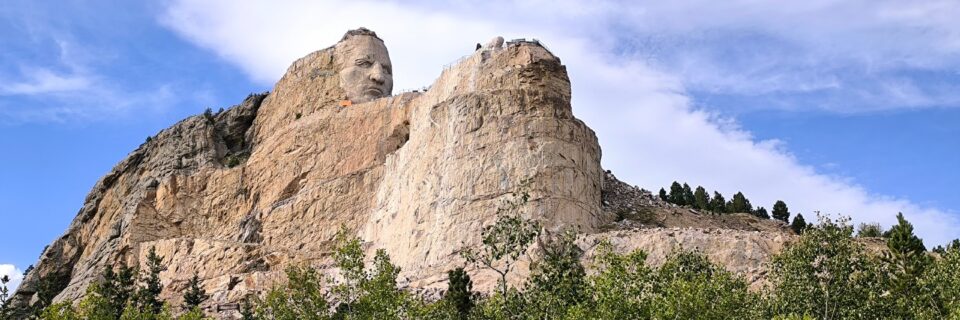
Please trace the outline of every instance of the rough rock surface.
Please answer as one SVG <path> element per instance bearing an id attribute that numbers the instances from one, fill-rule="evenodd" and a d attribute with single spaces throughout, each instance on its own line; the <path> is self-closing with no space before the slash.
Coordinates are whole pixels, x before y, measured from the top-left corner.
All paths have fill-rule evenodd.
<path id="1" fill-rule="evenodd" d="M 475 52 L 444 71 L 427 92 L 412 92 L 345 107 L 339 104 L 345 97 L 337 75 L 337 46 L 315 52 L 295 62 L 269 95 L 252 95 L 242 104 L 219 114 L 193 116 L 158 134 L 129 155 L 96 184 L 68 231 L 47 249 L 17 294 L 19 301 L 29 301 L 43 277 L 59 276 L 57 301 L 78 299 L 107 265 L 140 264 L 151 246 L 164 258 L 168 269 L 161 274 L 165 296 L 173 299 L 193 272 L 198 272 L 211 296 L 210 303 L 234 302 L 250 291 L 262 290 L 281 277 L 284 267 L 294 263 L 328 265 L 333 236 L 342 225 L 356 232 L 371 250 L 384 247 L 410 281 L 434 276 L 462 262 L 455 251 L 478 242 L 480 227 L 491 222 L 499 205 L 521 188 L 533 196 L 524 211 L 547 226 L 578 225 L 585 231 L 596 231 L 606 220 L 599 208 L 602 177 L 599 148 L 594 132 L 571 114 L 569 81 L 561 61 L 536 43 L 522 42 Z"/>
<path id="2" fill-rule="evenodd" d="M 369 252 L 383 247 L 402 269 L 402 284 L 413 288 L 434 289 L 444 286 L 444 270 L 464 264 L 456 253 L 461 248 L 478 244 L 481 227 L 492 222 L 498 207 L 516 191 L 530 192 L 531 198 L 523 212 L 550 228 L 578 225 L 587 245 L 607 236 L 624 251 L 639 247 L 651 252 L 651 263 L 676 246 L 701 249 L 716 261 L 752 277 L 769 254 L 776 251 L 789 236 L 748 231 L 718 231 L 714 229 L 635 229 L 636 212 L 651 211 L 652 226 L 670 226 L 677 209 L 622 183 L 600 168 L 600 149 L 593 131 L 571 114 L 570 83 L 561 61 L 537 43 L 523 41 L 485 47 L 447 67 L 428 91 L 401 94 L 346 106 L 338 72 L 343 67 L 335 46 L 309 54 L 293 63 L 270 94 L 251 95 L 244 102 L 221 113 L 199 115 L 183 120 L 144 143 L 97 182 L 68 230 L 47 248 L 16 294 L 15 305 L 30 304 L 43 277 L 59 292 L 54 301 L 77 300 L 106 267 L 122 263 L 141 264 L 151 246 L 163 257 L 168 269 L 161 273 L 163 296 L 177 303 L 189 277 L 197 272 L 211 297 L 205 306 L 236 302 L 247 294 L 263 291 L 282 278 L 284 268 L 292 264 L 307 264 L 322 268 L 329 266 L 334 235 L 342 225 L 360 236 Z M 470 270 L 480 291 L 493 287 L 495 277 L 480 270 Z"/>

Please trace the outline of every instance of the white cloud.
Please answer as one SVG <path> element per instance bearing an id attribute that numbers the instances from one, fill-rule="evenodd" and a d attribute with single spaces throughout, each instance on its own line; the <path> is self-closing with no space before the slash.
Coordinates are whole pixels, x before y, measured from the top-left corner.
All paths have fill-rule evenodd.
<path id="1" fill-rule="evenodd" d="M 25 79 L 21 82 L 15 82 L 5 81 L 0 86 L 0 95 L 29 95 L 68 91 L 83 90 L 88 88 L 90 84 L 90 80 L 83 76 L 77 75 L 62 75 L 45 68 L 36 68 L 23 71 Z"/>
<path id="2" fill-rule="evenodd" d="M 23 271 L 19 269 L 15 266 L 11 264 L 0 264 L 0 277 L 7 276 L 9 277 L 10 281 L 7 285 L 9 292 L 8 294 L 12 294 L 19 286 L 22 280 L 23 276 Z"/>
<path id="3" fill-rule="evenodd" d="M 482 7 L 461 3 L 423 6 L 365 2 L 261 1 L 239 3 L 225 0 L 197 2 L 183 0 L 170 2 L 160 21 L 185 38 L 241 67 L 254 79 L 265 84 L 275 82 L 292 61 L 310 52 L 334 44 L 346 30 L 365 25 L 378 33 L 390 49 L 398 89 L 426 86 L 440 73 L 442 65 L 473 51 L 473 45 L 500 34 L 506 38 L 538 37 L 566 63 L 572 81 L 575 113 L 597 132 L 603 151 L 603 164 L 625 180 L 651 189 L 667 185 L 674 180 L 688 181 L 718 189 L 728 197 L 740 189 L 756 204 L 770 207 L 778 198 L 787 202 L 794 213 L 803 212 L 808 220 L 813 220 L 812 210 L 849 215 L 857 221 L 877 221 L 890 226 L 897 211 L 903 211 L 928 243 L 942 243 L 959 235 L 960 223 L 957 213 L 922 207 L 905 200 L 876 195 L 843 178 L 825 175 L 798 162 L 778 141 L 758 141 L 731 120 L 693 108 L 687 92 L 690 86 L 709 85 L 690 81 L 688 72 L 679 72 L 651 59 L 626 53 L 619 42 L 645 30 L 668 35 L 706 33 L 712 28 L 768 28 L 787 35 L 789 41 L 815 47 L 805 51 L 828 50 L 837 43 L 817 45 L 817 36 L 836 31 L 855 42 L 837 50 L 880 47 L 880 52 L 871 52 L 857 61 L 885 61 L 888 54 L 903 54 L 907 49 L 879 46 L 880 31 L 890 31 L 885 19 L 855 16 L 856 6 L 824 1 L 753 8 L 753 1 L 735 2 L 728 8 L 717 8 L 712 0 L 674 7 L 657 2 L 625 9 L 611 3 L 585 5 L 579 2 L 485 2 Z M 957 34 L 939 24 L 908 16 L 897 19 L 944 31 L 947 44 L 927 43 L 923 50 L 952 53 L 949 40 Z M 941 65 L 951 63 L 915 53 L 905 55 L 904 61 L 920 65 Z M 803 74 L 770 81 L 781 88 L 802 80 Z M 839 86 L 836 79 L 826 77 L 809 86 Z M 747 78 L 718 86 L 735 88 L 752 79 Z M 714 77 L 724 82 L 725 68 L 716 68 Z M 903 84 L 896 89 L 903 95 L 916 94 Z M 842 19 L 850 13 L 851 25 L 830 19 Z M 864 32 L 868 39 L 852 39 Z M 792 15 L 815 17 L 808 21 Z M 787 28 L 785 23 L 798 23 L 795 28 Z M 769 77 L 778 70 L 770 67 Z"/>

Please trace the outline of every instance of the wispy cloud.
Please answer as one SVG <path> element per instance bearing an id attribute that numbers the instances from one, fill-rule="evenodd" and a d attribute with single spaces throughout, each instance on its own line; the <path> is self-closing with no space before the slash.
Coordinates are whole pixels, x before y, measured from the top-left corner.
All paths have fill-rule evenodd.
<path id="1" fill-rule="evenodd" d="M 439 74 L 442 65 L 472 51 L 474 44 L 498 35 L 508 38 L 539 37 L 566 63 L 572 80 L 574 112 L 598 133 L 603 150 L 603 165 L 628 181 L 650 188 L 667 185 L 674 180 L 688 181 L 716 188 L 728 195 L 742 189 L 759 206 L 785 199 L 794 213 L 803 211 L 809 220 L 814 210 L 849 215 L 858 221 L 876 221 L 889 225 L 897 211 L 903 211 L 927 242 L 940 243 L 957 236 L 960 224 L 957 214 L 875 194 L 846 179 L 823 174 L 799 162 L 778 141 L 758 141 L 729 118 L 694 108 L 690 93 L 708 86 L 720 91 L 766 92 L 796 88 L 808 91 L 848 87 L 843 76 L 826 72 L 848 59 L 860 68 L 865 64 L 877 71 L 899 66 L 924 67 L 954 65 L 946 57 L 954 51 L 951 20 L 943 19 L 939 24 L 908 17 L 894 19 L 879 15 L 897 4 L 884 2 L 879 9 L 870 2 L 843 3 L 830 1 L 762 5 L 752 1 L 729 2 L 721 9 L 713 0 L 679 5 L 657 2 L 621 6 L 611 2 L 485 2 L 482 6 L 455 2 L 445 4 L 374 3 L 370 2 L 248 1 L 170 1 L 159 21 L 186 39 L 243 68 L 254 79 L 265 84 L 275 82 L 294 59 L 335 43 L 346 29 L 366 26 L 378 32 L 391 51 L 398 89 L 426 86 Z M 710 30 L 758 29 L 760 33 L 800 48 L 798 54 L 773 60 L 788 62 L 756 66 L 743 76 L 721 61 L 723 57 L 740 57 L 742 52 L 731 52 L 708 59 L 693 59 L 688 69 L 676 68 L 668 54 L 697 49 L 699 41 L 689 35 L 722 40 Z M 923 44 L 922 48 L 900 48 L 886 43 L 891 30 L 904 30 L 903 41 Z M 650 35 L 649 48 L 623 47 L 638 35 Z M 945 34 L 935 36 L 898 25 L 916 23 Z M 816 76 L 783 70 L 802 69 L 805 62 Z M 760 55 L 739 64 L 746 66 L 772 57 Z M 902 86 L 896 89 L 906 97 L 915 93 Z M 690 77 L 699 70 L 709 74 L 700 79 Z M 819 63 L 824 54 L 842 56 Z M 902 56 L 899 63 L 887 63 L 894 56 Z M 706 48 L 706 57 L 714 57 L 713 48 Z M 767 78 L 754 88 L 746 84 Z"/>
<path id="2" fill-rule="evenodd" d="M 6 18 L 12 27 L 8 30 L 0 31 L 0 35 L 20 46 L 9 46 L 0 56 L 0 125 L 52 122 L 56 123 L 97 121 L 121 119 L 145 112 L 162 112 L 183 99 L 192 99 L 190 92 L 196 92 L 196 88 L 178 87 L 172 83 L 159 82 L 144 76 L 118 73 L 110 61 L 117 59 L 116 48 L 102 48 L 102 44 L 90 44 L 87 38 L 80 37 L 73 33 L 80 31 L 60 26 L 61 17 L 42 14 L 30 14 L 33 5 L 17 4 L 8 11 L 0 11 L 0 17 Z M 111 26 L 99 25 L 95 28 L 106 28 Z"/>
<path id="3" fill-rule="evenodd" d="M 17 81 L 3 80 L 0 86 L 0 95 L 32 95 L 49 93 L 85 90 L 89 88 L 91 80 L 86 77 L 78 75 L 68 75 L 58 74 L 46 68 L 24 68 L 22 81 Z"/>

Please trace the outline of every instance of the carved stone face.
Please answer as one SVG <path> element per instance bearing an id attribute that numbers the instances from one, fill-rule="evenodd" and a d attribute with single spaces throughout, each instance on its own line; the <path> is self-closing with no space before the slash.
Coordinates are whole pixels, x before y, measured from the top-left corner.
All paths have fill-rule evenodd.
<path id="1" fill-rule="evenodd" d="M 393 82 L 392 77 L 392 65 L 387 50 L 382 41 L 372 36 L 359 35 L 350 37 L 338 43 L 337 48 L 339 58 L 343 67 L 339 72 L 341 88 L 346 92 L 348 99 L 355 103 L 361 103 L 392 95 Z"/>

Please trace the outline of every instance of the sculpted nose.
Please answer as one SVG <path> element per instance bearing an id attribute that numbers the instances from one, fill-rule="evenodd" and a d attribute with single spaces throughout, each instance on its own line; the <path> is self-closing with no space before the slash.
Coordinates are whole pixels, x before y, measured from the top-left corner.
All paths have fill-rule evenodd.
<path id="1" fill-rule="evenodd" d="M 385 76 L 384 67 L 378 63 L 374 65 L 374 67 L 369 76 L 370 79 L 375 82 L 379 84 L 383 84 L 385 80 Z"/>

